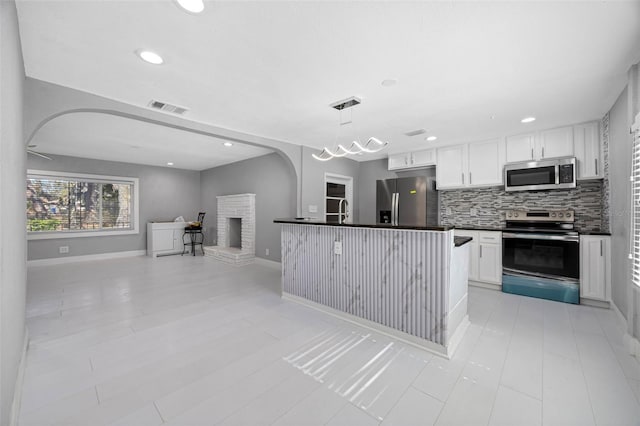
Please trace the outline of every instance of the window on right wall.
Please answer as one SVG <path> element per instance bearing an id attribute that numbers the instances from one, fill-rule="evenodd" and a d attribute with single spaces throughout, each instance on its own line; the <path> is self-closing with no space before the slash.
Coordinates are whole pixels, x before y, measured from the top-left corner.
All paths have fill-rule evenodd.
<path id="1" fill-rule="evenodd" d="M 632 202 L 632 218 L 631 247 L 630 249 L 632 257 L 632 283 L 640 287 L 640 123 L 637 119 L 633 129 L 634 133 L 632 161 L 632 186 L 631 190 Z"/>

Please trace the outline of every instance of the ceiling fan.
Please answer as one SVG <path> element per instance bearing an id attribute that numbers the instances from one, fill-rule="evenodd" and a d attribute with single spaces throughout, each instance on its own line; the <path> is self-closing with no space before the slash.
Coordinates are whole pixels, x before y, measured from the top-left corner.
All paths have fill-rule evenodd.
<path id="1" fill-rule="evenodd" d="M 35 155 L 48 160 L 52 160 L 52 158 L 46 155 L 36 151 L 30 148 L 35 148 L 38 146 L 34 144 L 28 144 L 27 147 L 26 152 L 29 154 Z"/>

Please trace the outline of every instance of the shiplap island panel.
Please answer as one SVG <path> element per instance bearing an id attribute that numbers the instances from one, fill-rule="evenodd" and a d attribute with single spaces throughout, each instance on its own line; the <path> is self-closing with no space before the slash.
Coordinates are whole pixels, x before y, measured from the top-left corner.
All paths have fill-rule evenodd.
<path id="1" fill-rule="evenodd" d="M 467 325 L 467 287 L 469 244 L 455 247 L 453 230 L 399 229 L 384 227 L 361 227 L 351 224 L 343 226 L 286 222 L 278 220 L 282 225 L 282 269 L 283 297 L 302 302 L 395 335 L 444 355 L 450 355 Z"/>

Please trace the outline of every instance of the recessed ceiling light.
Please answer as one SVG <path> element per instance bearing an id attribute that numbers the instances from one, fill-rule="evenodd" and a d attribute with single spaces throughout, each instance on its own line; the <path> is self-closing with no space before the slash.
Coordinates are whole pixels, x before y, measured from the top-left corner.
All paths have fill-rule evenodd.
<path id="1" fill-rule="evenodd" d="M 393 79 L 386 79 L 381 82 L 382 86 L 389 87 L 396 85 L 399 82 L 397 81 L 399 80 L 391 78 Z"/>
<path id="2" fill-rule="evenodd" d="M 521 120 L 522 123 L 529 123 L 534 121 L 537 119 L 534 117 L 526 117 Z"/>
<path id="3" fill-rule="evenodd" d="M 148 50 L 140 49 L 136 51 L 136 53 L 140 58 L 146 62 L 156 65 L 161 65 L 164 61 L 161 56 L 154 52 Z"/>
<path id="4" fill-rule="evenodd" d="M 230 142 L 225 142 L 222 144 L 226 147 L 230 147 L 234 145 Z"/>
<path id="5" fill-rule="evenodd" d="M 201 13 L 204 9 L 204 4 L 203 0 L 175 0 L 178 5 L 182 8 L 188 12 L 193 13 Z"/>
<path id="6" fill-rule="evenodd" d="M 169 166 L 173 166 L 175 164 L 172 162 L 167 162 L 168 167 Z"/>
<path id="7" fill-rule="evenodd" d="M 438 138 L 435 136 L 430 136 L 426 138 L 426 140 L 432 142 L 430 141 L 434 141 Z"/>

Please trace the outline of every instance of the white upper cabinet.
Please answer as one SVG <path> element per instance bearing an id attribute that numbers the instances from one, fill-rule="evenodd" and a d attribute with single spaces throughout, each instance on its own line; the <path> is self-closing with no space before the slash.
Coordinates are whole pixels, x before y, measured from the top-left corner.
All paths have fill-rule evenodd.
<path id="1" fill-rule="evenodd" d="M 506 139 L 506 161 L 507 163 L 523 161 L 529 161 L 535 159 L 534 153 L 535 149 L 535 135 L 531 133 L 529 134 L 524 134 L 512 136 L 508 136 Z"/>
<path id="2" fill-rule="evenodd" d="M 417 151 L 390 155 L 388 158 L 388 170 L 392 170 L 416 168 L 432 166 L 436 164 L 436 156 L 435 149 L 429 149 Z"/>
<path id="3" fill-rule="evenodd" d="M 466 188 L 470 187 L 498 185 L 502 185 L 502 170 L 504 162 L 504 145 L 501 138 L 487 141 L 444 147 L 437 149 L 436 181 L 438 189 Z"/>
<path id="4" fill-rule="evenodd" d="M 478 186 L 499 185 L 503 183 L 502 171 L 504 163 L 504 145 L 500 139 L 482 142 L 472 143 L 468 144 L 469 186 Z"/>
<path id="5" fill-rule="evenodd" d="M 573 138 L 573 128 L 569 126 L 549 130 L 541 131 L 536 142 L 537 147 L 536 148 L 538 159 L 572 156 L 574 155 Z"/>
<path id="6" fill-rule="evenodd" d="M 600 155 L 601 151 L 598 122 L 591 122 L 574 126 L 574 142 L 575 154 L 577 162 L 577 179 L 594 179 L 602 177 L 602 172 L 601 159 Z"/>
<path id="7" fill-rule="evenodd" d="M 508 163 L 515 162 L 537 160 L 548 158 L 574 156 L 573 132 L 573 128 L 569 126 L 560 128 L 545 130 L 538 133 L 530 133 L 506 137 L 506 160 Z"/>
<path id="8" fill-rule="evenodd" d="M 467 160 L 467 145 L 458 145 L 456 146 L 450 146 L 437 149 L 436 183 L 438 188 L 452 188 L 463 187 L 468 184 L 468 176 L 466 176 L 468 167 Z"/>

